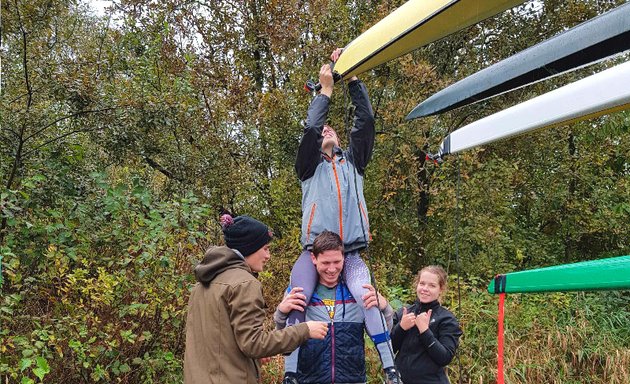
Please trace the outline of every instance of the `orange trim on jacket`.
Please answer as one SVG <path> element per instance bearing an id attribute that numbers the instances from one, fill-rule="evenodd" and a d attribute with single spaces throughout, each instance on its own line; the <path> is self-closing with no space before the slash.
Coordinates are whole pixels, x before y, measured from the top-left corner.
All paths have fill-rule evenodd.
<path id="1" fill-rule="evenodd" d="M 342 241 L 343 241 L 343 211 L 341 191 L 338 175 L 334 160 L 333 156 L 332 167 L 335 178 L 335 182 L 337 190 L 338 205 L 339 213 L 339 233 L 338 233 Z"/>

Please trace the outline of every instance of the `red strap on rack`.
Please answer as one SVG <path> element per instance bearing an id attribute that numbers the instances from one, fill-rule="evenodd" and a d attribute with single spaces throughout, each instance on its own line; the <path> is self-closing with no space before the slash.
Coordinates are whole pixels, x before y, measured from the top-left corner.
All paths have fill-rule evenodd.
<path id="1" fill-rule="evenodd" d="M 498 345 L 497 368 L 497 384 L 504 384 L 504 363 L 503 359 L 504 353 L 504 307 L 505 293 L 500 293 L 499 296 L 498 319 Z"/>

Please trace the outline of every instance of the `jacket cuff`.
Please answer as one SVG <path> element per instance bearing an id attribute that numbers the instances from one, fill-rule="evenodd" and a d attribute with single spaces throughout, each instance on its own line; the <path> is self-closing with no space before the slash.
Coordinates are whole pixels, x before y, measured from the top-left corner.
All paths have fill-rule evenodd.
<path id="1" fill-rule="evenodd" d="M 393 317 L 394 313 L 393 309 L 389 303 L 387 306 L 382 312 L 386 322 L 387 329 L 391 332 L 391 331 L 393 327 Z"/>
<path id="2" fill-rule="evenodd" d="M 324 94 L 320 93 L 318 93 L 314 98 L 314 100 L 319 98 L 323 98 L 327 100 L 330 103 L 331 98 L 328 96 Z"/>
<path id="3" fill-rule="evenodd" d="M 360 86 L 362 83 L 360 79 L 355 79 L 357 80 L 353 80 L 347 83 L 348 87 L 351 87 Z"/>
<path id="4" fill-rule="evenodd" d="M 302 339 L 302 343 L 306 342 L 310 337 L 310 331 L 308 326 L 306 322 L 302 322 L 304 323 L 297 324 L 293 326 L 299 329 L 299 333 Z"/>
<path id="5" fill-rule="evenodd" d="M 286 327 L 286 321 L 289 315 L 282 312 L 278 309 L 277 308 L 274 314 L 274 321 L 276 324 L 276 329 L 282 329 Z"/>
<path id="6" fill-rule="evenodd" d="M 419 333 L 419 337 L 421 342 L 427 349 L 431 348 L 436 341 L 435 337 L 431 330 L 427 329 L 426 331 L 420 334 Z"/>

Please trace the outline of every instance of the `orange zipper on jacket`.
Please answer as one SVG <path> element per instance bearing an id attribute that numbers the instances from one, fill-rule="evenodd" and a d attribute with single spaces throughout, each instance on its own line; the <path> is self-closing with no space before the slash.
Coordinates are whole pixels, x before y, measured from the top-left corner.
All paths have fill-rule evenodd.
<path id="1" fill-rule="evenodd" d="M 311 227 L 314 217 L 315 212 L 317 205 L 316 203 L 313 203 L 311 207 L 311 212 L 310 214 L 308 223 L 307 228 L 306 242 L 308 243 L 310 241 Z"/>
<path id="2" fill-rule="evenodd" d="M 335 163 L 335 156 L 333 156 L 332 160 L 333 174 L 334 172 L 335 181 L 337 189 L 338 204 L 339 214 L 339 235 L 342 241 L 343 239 L 343 219 L 342 200 L 339 181 L 338 175 Z"/>

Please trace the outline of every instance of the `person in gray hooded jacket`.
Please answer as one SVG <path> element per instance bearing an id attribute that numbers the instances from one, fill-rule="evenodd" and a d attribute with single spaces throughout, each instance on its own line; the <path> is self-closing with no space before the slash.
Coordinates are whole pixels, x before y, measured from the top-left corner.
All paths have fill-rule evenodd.
<path id="1" fill-rule="evenodd" d="M 291 271 L 291 287 L 302 287 L 308 304 L 317 283 L 317 273 L 311 261 L 310 251 L 315 238 L 325 230 L 336 232 L 343 241 L 345 255 L 344 280 L 353 296 L 359 300 L 369 291 L 364 286 L 371 283 L 369 271 L 358 251 L 366 248 L 370 237 L 368 216 L 363 190 L 363 176 L 373 151 L 375 136 L 374 115 L 365 85 L 354 76 L 347 84 L 355 110 L 349 145 L 346 150 L 341 150 L 336 131 L 326 123 L 334 86 L 331 64 L 325 64 L 320 68 L 319 79 L 321 91 L 312 101 L 308 110 L 306 122 L 295 165 L 302 189 L 302 228 L 301 239 L 303 251 Z M 376 347 L 389 382 L 396 383 L 397 378 L 389 333 L 377 308 L 365 309 L 366 328 Z M 288 315 L 287 326 L 304 322 L 304 313 L 294 310 Z M 330 55 L 334 63 L 342 53 L 339 48 Z M 296 372 L 297 366 L 286 363 L 285 372 Z M 287 362 L 297 360 L 287 358 Z"/>

